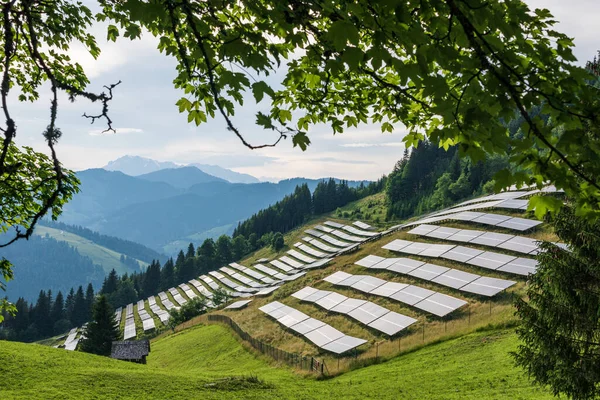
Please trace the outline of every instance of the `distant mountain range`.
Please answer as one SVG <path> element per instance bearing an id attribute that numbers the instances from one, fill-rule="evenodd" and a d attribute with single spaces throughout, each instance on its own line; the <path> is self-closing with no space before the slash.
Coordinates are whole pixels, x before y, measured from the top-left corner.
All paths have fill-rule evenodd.
<path id="1" fill-rule="evenodd" d="M 196 163 L 185 165 L 177 164 L 173 162 L 163 162 L 137 156 L 130 156 L 128 155 L 109 162 L 109 163 L 102 168 L 109 171 L 120 171 L 127 175 L 134 176 L 146 175 L 155 172 L 166 169 L 171 169 L 185 167 L 195 167 L 201 171 L 214 177 L 233 183 L 259 183 L 260 180 L 250 175 L 236 172 L 219 166 Z"/>
<path id="2" fill-rule="evenodd" d="M 200 243 L 207 237 L 214 237 L 224 233 L 231 233 L 237 223 L 291 193 L 297 185 L 307 183 L 312 192 L 320 180 L 316 179 L 295 178 L 274 183 L 267 182 L 250 184 L 231 183 L 221 178 L 210 175 L 193 166 L 163 169 L 134 177 L 121 172 L 93 169 L 78 172 L 77 176 L 81 180 L 80 191 L 64 208 L 60 221 L 68 224 L 82 226 L 106 235 L 110 235 L 142 244 L 162 253 L 171 254 L 180 250 L 182 243 Z M 348 184 L 354 186 L 362 183 L 354 181 Z"/>

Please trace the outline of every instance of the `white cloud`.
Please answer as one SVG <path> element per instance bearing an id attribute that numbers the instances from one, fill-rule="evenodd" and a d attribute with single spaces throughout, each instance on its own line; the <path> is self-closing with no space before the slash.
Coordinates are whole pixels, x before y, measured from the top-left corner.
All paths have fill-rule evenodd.
<path id="1" fill-rule="evenodd" d="M 89 131 L 89 135 L 92 136 L 103 136 L 117 134 L 143 133 L 143 130 L 138 128 L 114 128 L 116 132 L 110 131 L 108 132 L 102 129 L 98 129 Z"/>
<path id="2" fill-rule="evenodd" d="M 404 144 L 401 142 L 388 142 L 384 143 L 353 143 L 341 144 L 340 147 L 354 148 L 358 148 L 379 147 L 404 147 Z"/>

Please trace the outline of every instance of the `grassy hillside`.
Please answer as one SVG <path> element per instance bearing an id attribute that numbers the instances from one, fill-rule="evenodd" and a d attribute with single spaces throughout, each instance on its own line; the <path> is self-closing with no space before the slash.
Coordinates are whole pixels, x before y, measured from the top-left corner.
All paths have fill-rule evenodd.
<path id="1" fill-rule="evenodd" d="M 95 264 L 101 265 L 104 271 L 108 273 L 114 268 L 120 274 L 135 272 L 131 267 L 120 262 L 121 253 L 119 253 L 97 244 L 92 241 L 75 234 L 68 232 L 44 226 L 38 225 L 35 230 L 35 234 L 42 236 L 48 235 L 54 239 L 59 241 L 63 241 L 76 248 L 81 255 L 90 257 Z M 145 267 L 149 264 L 139 260 L 137 261 Z"/>
<path id="2" fill-rule="evenodd" d="M 138 365 L 76 352 L 68 352 L 43 346 L 4 342 L 0 347 L 0 390 L 3 399 L 57 398 L 65 399 L 86 398 L 118 398 L 173 399 L 178 398 L 227 399 L 305 399 L 309 398 L 330 399 L 399 399 L 552 399 L 550 393 L 530 385 L 522 372 L 514 368 L 509 352 L 515 349 L 517 344 L 514 334 L 507 330 L 481 332 L 426 347 L 384 363 L 356 370 L 335 378 L 320 381 L 313 378 L 298 375 L 286 368 L 278 368 L 248 351 L 234 338 L 228 328 L 217 325 L 199 326 L 154 341 L 147 365 Z"/>

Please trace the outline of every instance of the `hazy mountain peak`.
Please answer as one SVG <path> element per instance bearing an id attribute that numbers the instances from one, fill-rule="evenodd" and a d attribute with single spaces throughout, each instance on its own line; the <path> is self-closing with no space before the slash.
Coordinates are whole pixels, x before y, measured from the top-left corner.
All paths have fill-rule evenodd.
<path id="1" fill-rule="evenodd" d="M 137 156 L 126 155 L 110 162 L 102 168 L 111 171 L 119 171 L 131 176 L 137 176 L 147 174 L 161 170 L 179 168 L 187 166 L 196 168 L 205 173 L 232 183 L 258 183 L 260 180 L 248 174 L 240 173 L 215 165 L 195 163 L 183 165 L 172 162 L 163 162 L 143 157 Z"/>
<path id="2" fill-rule="evenodd" d="M 131 176 L 137 176 L 169 168 L 177 168 L 181 165 L 171 162 L 162 162 L 143 157 L 126 155 L 110 162 L 102 168 L 111 171 L 119 171 Z"/>

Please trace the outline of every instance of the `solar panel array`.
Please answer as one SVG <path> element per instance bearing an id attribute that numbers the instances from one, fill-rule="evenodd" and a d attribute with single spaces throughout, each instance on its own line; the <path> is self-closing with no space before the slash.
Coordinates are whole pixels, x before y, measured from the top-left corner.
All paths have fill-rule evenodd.
<path id="1" fill-rule="evenodd" d="M 190 286 L 184 283 L 182 284 L 180 284 L 179 287 L 190 300 L 195 298 L 199 296 L 192 290 Z"/>
<path id="2" fill-rule="evenodd" d="M 170 317 L 169 313 L 160 307 L 156 302 L 156 300 L 154 296 L 152 296 L 147 299 L 149 304 L 150 308 L 155 315 L 160 319 L 163 324 L 167 323 Z"/>
<path id="3" fill-rule="evenodd" d="M 158 295 L 160 299 L 163 306 L 168 310 L 174 309 L 177 308 L 170 300 L 166 294 L 167 293 L 161 292 Z"/>
<path id="4" fill-rule="evenodd" d="M 489 213 L 484 213 L 469 211 L 463 211 L 455 214 L 451 214 L 439 216 L 428 217 L 415 222 L 410 223 L 402 226 L 410 226 L 440 222 L 448 219 L 468 222 L 472 222 L 489 225 L 496 226 L 518 231 L 526 231 L 535 227 L 543 222 L 539 221 L 517 217 L 511 217 L 504 215 Z"/>
<path id="5" fill-rule="evenodd" d="M 372 226 L 369 225 L 363 222 L 359 221 L 356 221 L 352 224 L 362 229 L 368 230 L 373 229 Z"/>
<path id="6" fill-rule="evenodd" d="M 537 261 L 533 259 L 513 256 L 461 246 L 434 244 L 407 241 L 398 239 L 386 244 L 382 248 L 397 252 L 423 256 L 438 257 L 465 263 L 483 268 L 526 276 L 535 272 L 537 268 Z"/>
<path id="7" fill-rule="evenodd" d="M 69 333 L 65 341 L 64 345 L 66 350 L 74 351 L 78 345 L 79 339 L 77 338 L 78 328 L 72 328 Z"/>
<path id="8" fill-rule="evenodd" d="M 265 284 L 270 285 L 278 283 L 279 281 L 269 277 L 255 270 L 236 263 L 230 263 L 229 265 L 233 268 L 259 281 Z"/>
<path id="9" fill-rule="evenodd" d="M 240 309 L 244 307 L 252 301 L 253 300 L 242 300 L 235 302 L 224 308 L 227 309 Z"/>
<path id="10" fill-rule="evenodd" d="M 133 304 L 128 304 L 126 307 L 125 321 L 124 334 L 124 340 L 128 340 L 128 339 L 136 337 L 136 333 L 135 322 L 133 312 Z"/>
<path id="11" fill-rule="evenodd" d="M 363 292 L 392 299 L 406 304 L 441 317 L 445 316 L 468 303 L 464 300 L 460 299 L 417 286 L 386 281 L 372 276 L 364 275 L 353 275 L 339 271 L 323 279 L 326 281 L 338 286 L 350 287 Z"/>
<path id="12" fill-rule="evenodd" d="M 444 227 L 439 227 L 435 225 L 423 224 L 407 232 L 411 234 L 446 240 L 479 244 L 485 246 L 496 247 L 522 253 L 536 255 L 539 251 L 539 246 L 536 240 L 527 237 L 475 230 L 460 229 Z"/>
<path id="13" fill-rule="evenodd" d="M 354 263 L 369 269 L 381 269 L 426 280 L 432 282 L 459 290 L 490 297 L 495 295 L 517 283 L 516 282 L 508 280 L 487 277 L 437 265 L 407 258 L 384 258 L 372 255 L 370 255 Z"/>
<path id="14" fill-rule="evenodd" d="M 333 291 L 319 290 L 308 286 L 290 295 L 300 300 L 316 304 L 329 311 L 337 312 L 352 317 L 363 324 L 386 334 L 392 336 L 418 321 L 413 318 L 391 311 L 374 303 L 368 301 L 349 298 Z"/>
<path id="15" fill-rule="evenodd" d="M 312 342 L 318 347 L 337 354 L 340 354 L 359 346 L 367 342 L 366 340 L 346 335 L 338 330 L 295 309 L 276 301 L 267 304 L 258 309 L 276 320 L 281 324 L 303 336 Z"/>
<path id="16" fill-rule="evenodd" d="M 174 301 L 180 306 L 185 305 L 183 304 L 187 303 L 187 299 L 185 299 L 177 289 L 178 288 L 170 288 L 168 290 L 173 297 Z"/>
<path id="17" fill-rule="evenodd" d="M 144 300 L 140 300 L 137 304 L 137 311 L 140 318 L 142 322 L 144 332 L 155 329 L 155 325 L 154 320 L 151 315 L 147 313 L 145 309 L 144 302 Z"/>

